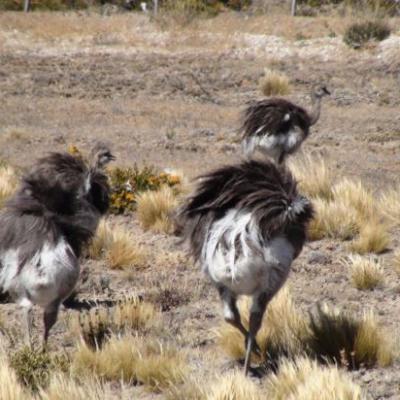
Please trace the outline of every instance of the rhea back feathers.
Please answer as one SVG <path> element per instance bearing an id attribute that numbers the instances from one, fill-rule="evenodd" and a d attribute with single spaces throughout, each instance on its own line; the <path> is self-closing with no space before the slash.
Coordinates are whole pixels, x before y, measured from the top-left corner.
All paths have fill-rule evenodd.
<path id="1" fill-rule="evenodd" d="M 203 243 L 212 224 L 225 216 L 228 211 L 234 209 L 238 211 L 250 212 L 254 221 L 258 227 L 263 240 L 267 240 L 281 233 L 292 236 L 295 241 L 299 238 L 302 247 L 305 236 L 305 227 L 312 216 L 312 207 L 309 201 L 297 193 L 296 182 L 289 171 L 278 167 L 270 161 L 248 160 L 236 165 L 223 167 L 201 177 L 195 193 L 187 200 L 178 213 L 177 224 L 181 227 L 184 238 L 189 240 L 192 251 L 196 259 L 200 259 Z"/>
<path id="2" fill-rule="evenodd" d="M 38 160 L 28 173 L 22 178 L 20 188 L 8 202 L 0 215 L 0 251 L 20 248 L 19 263 L 20 267 L 37 252 L 45 242 L 55 244 L 63 236 L 71 246 L 76 256 L 80 254 L 82 246 L 94 235 L 101 215 L 107 211 L 109 189 L 107 178 L 101 169 L 91 171 L 83 160 L 66 153 L 53 153 Z"/>

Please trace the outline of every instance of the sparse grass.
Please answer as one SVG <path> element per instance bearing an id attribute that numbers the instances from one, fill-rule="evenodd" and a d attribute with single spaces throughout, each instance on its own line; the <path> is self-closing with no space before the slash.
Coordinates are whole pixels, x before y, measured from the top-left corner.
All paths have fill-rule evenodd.
<path id="1" fill-rule="evenodd" d="M 297 158 L 290 158 L 288 164 L 290 169 L 299 183 L 299 189 L 303 194 L 313 198 L 332 199 L 332 189 L 334 178 L 333 167 L 326 162 L 325 159 L 320 156 L 303 155 Z"/>
<path id="2" fill-rule="evenodd" d="M 394 224 L 400 224 L 400 187 L 396 187 L 387 191 L 383 193 L 379 199 L 379 208 L 381 212 L 388 220 Z"/>
<path id="3" fill-rule="evenodd" d="M 393 358 L 393 348 L 386 333 L 381 329 L 372 313 L 365 313 L 362 318 L 357 318 L 349 315 L 337 309 L 331 309 L 326 306 L 318 308 L 316 314 L 312 315 L 310 321 L 311 335 L 307 341 L 306 348 L 308 353 L 322 362 L 332 362 L 350 369 L 357 369 L 362 366 L 368 368 L 372 367 L 377 364 L 382 367 L 390 365 Z"/>
<path id="4" fill-rule="evenodd" d="M 4 205 L 5 201 L 15 192 L 18 184 L 18 178 L 16 173 L 14 169 L 7 165 L 0 165 L 0 209 Z"/>
<path id="5" fill-rule="evenodd" d="M 207 400 L 206 392 L 207 393 L 207 389 L 202 382 L 195 380 L 192 378 L 185 377 L 183 383 L 178 385 L 172 385 L 166 392 L 166 400 Z"/>
<path id="6" fill-rule="evenodd" d="M 174 229 L 174 225 L 172 217 L 172 213 L 178 204 L 176 197 L 172 189 L 167 186 L 163 186 L 159 191 L 150 191 L 141 193 L 137 198 L 137 208 L 138 218 L 145 230 L 151 229 L 157 232 L 171 233 Z"/>
<path id="7" fill-rule="evenodd" d="M 343 41 L 349 46 L 356 49 L 360 48 L 368 42 L 371 41 L 381 41 L 390 36 L 391 30 L 390 26 L 384 21 L 380 20 L 372 20 L 368 21 L 357 22 L 352 24 L 346 29 L 343 37 Z"/>
<path id="8" fill-rule="evenodd" d="M 0 399 L 5 400 L 20 400 L 18 399 L 30 400 L 31 398 L 30 394 L 27 391 L 20 383 L 18 378 L 13 368 L 10 367 L 2 355 L 2 357 L 0 360 Z"/>
<path id="9" fill-rule="evenodd" d="M 371 257 L 362 257 L 358 255 L 350 255 L 347 260 L 343 262 L 350 268 L 352 281 L 355 287 L 360 290 L 370 290 L 382 284 L 384 280 L 384 276 L 382 268 L 378 260 Z"/>
<path id="10" fill-rule="evenodd" d="M 160 323 L 159 313 L 152 304 L 142 301 L 136 296 L 126 297 L 125 298 L 117 303 L 117 305 L 109 309 L 102 307 L 92 309 L 86 313 L 81 313 L 73 318 L 71 321 L 70 327 L 73 334 L 79 334 L 86 345 L 93 349 L 102 348 L 103 346 L 113 333 L 118 334 L 134 331 L 144 333 L 150 329 Z"/>
<path id="11" fill-rule="evenodd" d="M 174 347 L 167 344 L 163 344 L 147 337 L 124 336 L 120 338 L 113 336 L 104 346 L 101 350 L 95 351 L 82 343 L 78 348 L 74 355 L 72 367 L 74 373 L 80 376 L 94 376 L 106 380 L 117 381 L 121 380 L 128 383 L 134 383 L 138 382 L 143 384 L 152 391 L 157 391 L 183 381 L 184 373 L 186 364 L 184 356 L 177 351 Z"/>
<path id="12" fill-rule="evenodd" d="M 360 387 L 351 381 L 350 377 L 345 373 L 338 370 L 336 366 L 320 366 L 318 363 L 307 358 L 301 357 L 293 361 L 284 359 L 280 362 L 278 372 L 269 376 L 265 384 L 268 400 L 355 400 L 362 400 L 365 398 Z"/>
<path id="13" fill-rule="evenodd" d="M 318 240 L 326 237 L 343 240 L 348 240 L 354 237 L 359 231 L 359 222 L 358 213 L 352 208 L 343 202 L 339 201 L 327 201 L 323 199 L 315 199 L 313 203 L 315 214 L 308 227 L 308 236 L 310 240 Z"/>
<path id="14" fill-rule="evenodd" d="M 361 254 L 372 253 L 380 254 L 385 251 L 388 247 L 390 243 L 390 236 L 388 231 L 388 227 L 385 223 L 371 219 L 367 220 L 364 224 L 360 229 L 359 236 L 355 240 L 350 243 L 349 247 L 351 251 Z"/>
<path id="15" fill-rule="evenodd" d="M 96 234 L 91 243 L 88 249 L 88 256 L 94 259 L 105 259 L 111 269 L 143 268 L 146 267 L 147 251 L 141 246 L 136 244 L 135 240 L 128 231 L 127 231 L 121 226 L 110 227 L 105 221 L 101 221 L 98 227 Z"/>
<path id="16" fill-rule="evenodd" d="M 216 382 L 211 386 L 210 391 L 206 398 L 208 400 L 260 400 L 263 398 L 257 385 L 250 379 L 244 376 L 242 371 L 236 371 L 216 380 Z"/>
<path id="17" fill-rule="evenodd" d="M 282 73 L 277 72 L 267 68 L 264 71 L 264 75 L 260 78 L 259 82 L 259 86 L 261 91 L 265 96 L 286 95 L 290 93 L 290 85 L 288 77 Z"/>
<path id="18" fill-rule="evenodd" d="M 294 304 L 288 288 L 284 286 L 268 306 L 263 321 L 262 325 L 257 336 L 257 341 L 267 362 L 274 363 L 278 357 L 284 354 L 297 354 L 303 351 L 302 346 L 302 342 L 309 336 L 309 330 L 306 317 Z M 228 324 L 224 323 L 217 331 L 218 342 L 227 354 L 234 359 L 243 359 L 245 354 L 244 337 L 239 331 Z M 239 305 L 240 312 L 243 324 L 248 328 L 249 308 L 249 302 L 244 300 Z"/>

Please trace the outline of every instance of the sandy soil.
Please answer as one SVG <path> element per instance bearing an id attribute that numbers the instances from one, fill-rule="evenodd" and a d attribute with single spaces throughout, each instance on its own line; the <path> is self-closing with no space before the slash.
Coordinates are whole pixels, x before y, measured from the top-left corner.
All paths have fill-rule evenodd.
<path id="1" fill-rule="evenodd" d="M 64 150 L 70 142 L 85 150 L 97 139 L 105 139 L 112 143 L 120 165 L 136 163 L 179 168 L 192 177 L 213 167 L 240 159 L 240 150 L 237 144 L 238 118 L 246 101 L 260 97 L 258 81 L 265 67 L 277 68 L 289 75 L 294 87 L 292 98 L 305 106 L 309 104 L 308 93 L 313 84 L 325 82 L 334 93 L 324 104 L 321 118 L 304 147 L 307 152 L 320 152 L 334 162 L 338 176 L 359 176 L 375 191 L 399 183 L 400 105 L 400 40 L 399 31 L 381 43 L 362 51 L 349 50 L 342 42 L 340 35 L 344 27 L 339 20 L 300 18 L 293 22 L 285 17 L 256 17 L 252 20 L 233 15 L 200 22 L 191 27 L 162 29 L 142 16 L 53 15 L 37 14 L 27 17 L 9 13 L 0 15 L 0 158 L 20 167 L 27 167 L 37 157 L 50 150 Z M 164 314 L 167 325 L 184 349 L 190 350 L 193 363 L 204 376 L 227 366 L 227 360 L 216 345 L 212 329 L 221 323 L 220 305 L 215 292 L 196 267 L 184 258 L 166 265 L 155 264 L 127 276 L 125 272 L 109 271 L 103 263 L 90 261 L 82 263 L 88 275 L 79 292 L 79 298 L 117 298 L 124 292 L 134 290 L 145 294 L 162 281 L 176 288 L 184 301 Z M 339 262 L 346 252 L 344 243 L 324 240 L 307 244 L 294 266 L 289 282 L 296 302 L 302 309 L 309 310 L 320 300 L 359 314 L 372 307 L 381 322 L 398 339 L 400 282 L 390 266 L 392 250 L 381 256 L 386 277 L 384 287 L 368 292 L 361 292 L 351 286 L 347 269 Z M 353 377 L 376 399 L 400 399 L 400 364 L 398 360 L 389 368 L 352 372 Z M 138 242 L 150 248 L 154 254 L 181 251 L 175 238 L 142 231 L 134 215 L 111 218 L 127 226 Z M 65 332 L 68 311 L 63 313 L 51 340 L 68 348 L 73 341 Z M 8 304 L 1 307 L 9 318 L 19 326 L 17 306 Z M 397 249 L 400 239 L 399 230 L 394 229 L 391 250 Z M 136 388 L 131 390 L 142 398 L 153 397 Z"/>

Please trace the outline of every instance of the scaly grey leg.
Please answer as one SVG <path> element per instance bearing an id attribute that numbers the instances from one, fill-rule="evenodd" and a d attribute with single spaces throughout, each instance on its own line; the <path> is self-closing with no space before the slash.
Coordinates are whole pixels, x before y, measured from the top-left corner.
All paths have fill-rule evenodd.
<path id="1" fill-rule="evenodd" d="M 60 302 L 59 300 L 56 300 L 45 308 L 43 316 L 44 326 L 43 347 L 44 348 L 46 347 L 49 335 L 50 330 L 53 326 L 57 320 L 58 313 Z"/>
<path id="2" fill-rule="evenodd" d="M 261 325 L 264 313 L 265 313 L 266 307 L 270 298 L 266 293 L 262 293 L 258 295 L 253 297 L 253 301 L 250 312 L 249 333 L 247 339 L 247 344 L 245 362 L 245 375 L 247 375 L 249 370 L 251 358 L 251 352 L 255 351 L 256 348 L 260 349 L 259 348 L 256 341 L 256 337 Z"/>

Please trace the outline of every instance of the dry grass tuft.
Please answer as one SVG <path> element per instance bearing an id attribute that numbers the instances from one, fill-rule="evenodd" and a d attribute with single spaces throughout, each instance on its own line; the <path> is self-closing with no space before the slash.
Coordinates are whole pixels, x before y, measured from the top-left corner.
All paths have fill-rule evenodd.
<path id="1" fill-rule="evenodd" d="M 16 400 L 23 399 L 28 400 L 32 398 L 25 389 L 21 385 L 19 382 L 15 372 L 8 364 L 6 360 L 2 356 L 0 367 L 0 399 L 5 400 Z"/>
<path id="2" fill-rule="evenodd" d="M 41 389 L 40 396 L 40 400 L 101 400 L 105 398 L 105 393 L 103 388 L 98 382 L 91 380 L 77 381 L 67 375 L 61 374 L 57 374 L 52 376 L 47 390 Z"/>
<path id="3" fill-rule="evenodd" d="M 377 260 L 372 257 L 362 257 L 358 255 L 351 255 L 344 262 L 351 270 L 351 277 L 354 285 L 357 289 L 362 290 L 369 290 L 374 288 L 382 284 L 384 280 L 384 276 L 382 268 L 378 260 Z"/>
<path id="4" fill-rule="evenodd" d="M 134 330 L 135 331 L 145 333 L 159 324 L 160 318 L 159 313 L 152 304 L 142 301 L 136 296 L 127 296 L 115 306 L 109 309 L 102 307 L 94 308 L 87 312 L 76 315 L 71 321 L 70 326 L 72 334 L 79 334 L 87 346 L 93 349 L 102 348 L 105 342 L 110 338 L 112 334 L 119 334 Z"/>
<path id="5" fill-rule="evenodd" d="M 334 199 L 341 202 L 349 207 L 354 209 L 358 214 L 362 223 L 366 219 L 368 219 L 372 216 L 376 216 L 377 214 L 376 202 L 372 193 L 364 186 L 360 180 L 354 181 L 347 178 L 344 178 L 334 185 L 332 190 Z"/>
<path id="6" fill-rule="evenodd" d="M 315 213 L 314 217 L 310 223 L 308 229 L 308 236 L 310 240 L 319 240 L 326 237 L 331 238 L 346 240 L 353 238 L 359 232 L 359 222 L 358 213 L 353 208 L 349 208 L 348 205 L 340 201 L 325 201 L 327 200 L 317 198 L 313 202 Z"/>
<path id="7" fill-rule="evenodd" d="M 173 210 L 177 207 L 178 203 L 176 196 L 171 188 L 167 186 L 163 186 L 160 190 L 143 192 L 137 198 L 137 211 L 139 220 L 145 230 L 151 229 L 157 232 L 171 233 L 173 231 L 174 227 L 173 219 L 171 217 Z"/>
<path id="8" fill-rule="evenodd" d="M 103 220 L 99 225 L 96 234 L 89 247 L 88 252 L 90 258 L 97 259 L 104 258 L 112 269 L 138 268 L 142 268 L 146 266 L 147 253 L 142 247 L 137 245 L 133 237 L 122 226 L 117 226 L 112 228 Z"/>
<path id="9" fill-rule="evenodd" d="M 207 398 L 206 394 L 208 389 L 204 385 L 204 383 L 199 381 L 192 378 L 184 378 L 183 384 L 176 385 L 172 385 L 166 392 L 166 400 L 206 400 Z"/>
<path id="10" fill-rule="evenodd" d="M 391 222 L 395 224 L 399 224 L 400 220 L 400 187 L 389 190 L 383 193 L 379 199 L 379 208 L 382 214 Z"/>
<path id="11" fill-rule="evenodd" d="M 278 372 L 269 376 L 266 383 L 266 390 L 268 394 L 268 399 L 273 400 L 343 400 L 360 400 L 364 399 L 362 392 L 360 387 L 351 381 L 350 377 L 345 373 L 338 370 L 336 366 L 332 366 L 326 367 L 318 365 L 318 363 L 307 358 L 302 357 L 292 361 L 284 359 L 280 363 Z"/>
<path id="12" fill-rule="evenodd" d="M 263 321 L 262 325 L 257 336 L 257 341 L 266 359 L 274 362 L 277 357 L 285 353 L 298 354 L 303 350 L 302 342 L 308 337 L 309 333 L 306 316 L 297 309 L 294 304 L 288 288 L 284 286 L 268 306 Z M 225 323 L 217 332 L 218 341 L 221 346 L 228 355 L 235 359 L 243 359 L 245 354 L 244 339 L 241 333 L 230 325 Z M 243 324 L 248 328 L 249 312 L 249 303 L 248 299 L 243 299 L 239 306 Z"/>
<path id="13" fill-rule="evenodd" d="M 210 388 L 210 392 L 205 399 L 209 400 L 260 400 L 264 397 L 262 397 L 257 385 L 250 379 L 244 376 L 242 371 L 236 371 L 220 378 L 218 378 L 214 385 Z"/>
<path id="14" fill-rule="evenodd" d="M 288 76 L 272 70 L 267 67 L 264 71 L 264 75 L 260 78 L 259 82 L 259 86 L 262 93 L 266 96 L 285 95 L 289 94 L 291 90 Z"/>
<path id="15" fill-rule="evenodd" d="M 77 376 L 93 376 L 112 381 L 123 381 L 129 383 L 139 382 L 145 385 L 151 390 L 156 392 L 183 381 L 184 373 L 186 366 L 184 356 L 178 352 L 177 348 L 157 342 L 153 339 L 140 337 L 126 336 L 119 338 L 113 336 L 100 350 L 96 351 L 82 343 L 78 348 L 73 358 L 72 369 Z"/>
<path id="16" fill-rule="evenodd" d="M 288 163 L 290 169 L 299 183 L 299 188 L 302 193 L 310 197 L 315 198 L 332 199 L 332 188 L 334 180 L 334 176 L 332 166 L 328 164 L 322 156 L 312 156 L 307 154 L 299 157 L 290 159 Z"/>
<path id="17" fill-rule="evenodd" d="M 312 333 L 306 345 L 307 352 L 314 357 L 318 358 L 322 362 L 331 362 L 349 369 L 357 369 L 363 367 L 370 368 L 377 364 L 382 367 L 390 365 L 393 359 L 393 347 L 386 333 L 381 329 L 372 313 L 365 313 L 362 318 L 357 318 L 349 315 L 337 309 L 331 309 L 325 305 L 323 308 L 319 307 L 316 314 L 311 315 L 310 327 Z"/>
<path id="18" fill-rule="evenodd" d="M 0 207 L 2 207 L 7 199 L 14 193 L 17 187 L 18 183 L 18 179 L 17 175 L 15 171 L 12 167 L 5 165 L 0 165 Z"/>
<path id="19" fill-rule="evenodd" d="M 370 219 L 364 222 L 364 224 L 360 229 L 359 236 L 355 240 L 351 242 L 349 247 L 351 251 L 361 254 L 372 253 L 380 254 L 385 251 L 388 247 L 390 243 L 390 237 L 387 224 L 381 222 L 374 219 Z"/>

